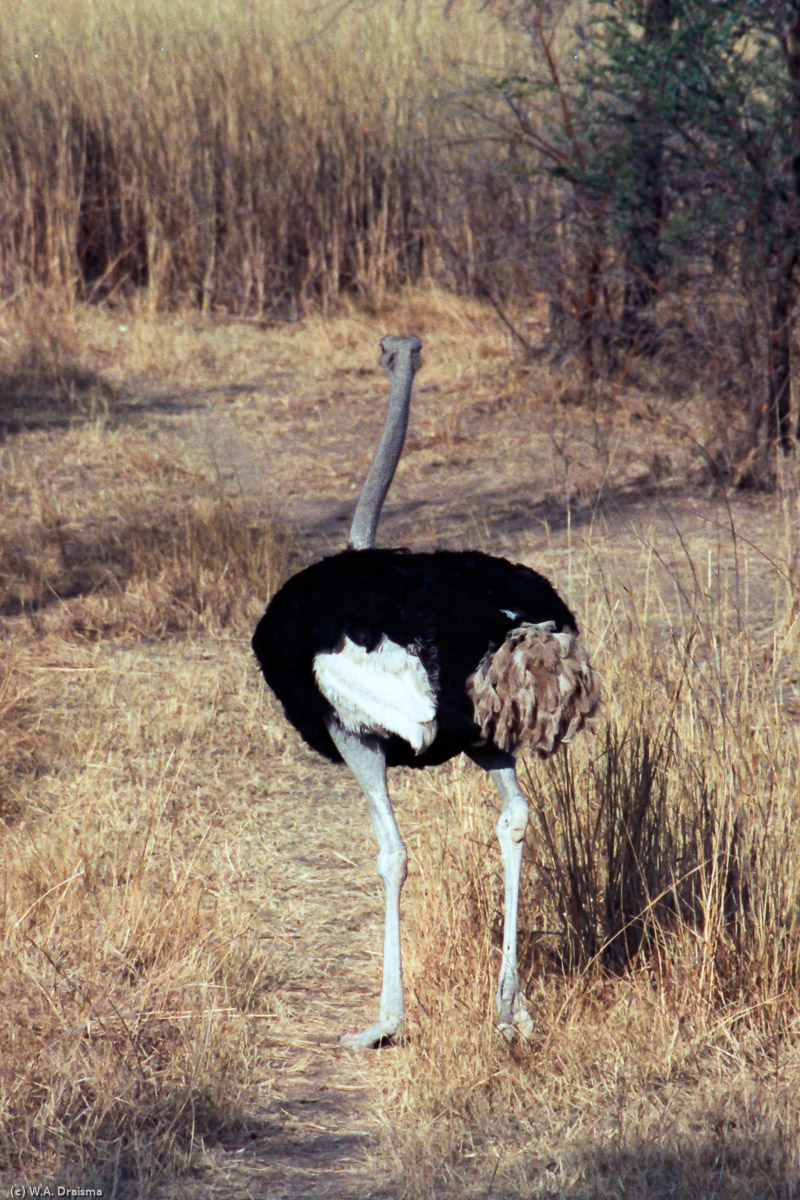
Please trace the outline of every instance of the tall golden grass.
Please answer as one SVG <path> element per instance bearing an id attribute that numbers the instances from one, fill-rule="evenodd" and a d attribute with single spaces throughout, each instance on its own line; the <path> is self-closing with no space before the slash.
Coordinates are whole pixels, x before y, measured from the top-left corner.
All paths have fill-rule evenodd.
<path id="1" fill-rule="evenodd" d="M 450 247 L 474 267 L 474 242 L 481 232 L 497 231 L 513 198 L 490 194 L 499 149 L 464 144 L 468 125 L 449 101 L 478 78 L 505 65 L 513 45 L 494 15 L 480 5 L 353 3 L 340 10 L 310 2 L 290 6 L 282 2 L 118 0 L 47 0 L 35 6 L 4 5 L 0 18 L 4 68 L 0 91 L 4 152 L 0 159 L 0 269 L 6 290 L 36 282 L 88 297 L 113 295 L 118 289 L 144 289 L 154 307 L 182 301 L 240 312 L 297 313 L 311 304 L 324 306 L 344 290 L 375 301 L 389 288 L 439 268 Z"/>

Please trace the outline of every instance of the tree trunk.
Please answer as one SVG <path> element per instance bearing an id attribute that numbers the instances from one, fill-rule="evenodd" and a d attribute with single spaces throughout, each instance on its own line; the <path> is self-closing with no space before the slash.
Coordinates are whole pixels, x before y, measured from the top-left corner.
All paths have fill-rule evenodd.
<path id="1" fill-rule="evenodd" d="M 659 234 L 661 208 L 660 202 L 651 209 L 654 220 L 645 222 L 637 222 L 630 231 L 631 244 L 628 249 L 625 260 L 625 275 L 622 310 L 620 317 L 620 334 L 623 345 L 640 349 L 644 351 L 653 347 L 656 336 L 654 312 L 658 267 L 660 259 Z"/>
<path id="2" fill-rule="evenodd" d="M 791 239 L 792 249 L 785 277 L 787 296 L 780 335 L 786 346 L 781 355 L 781 365 L 785 375 L 785 389 L 777 395 L 781 405 L 785 407 L 784 425 L 778 427 L 782 448 L 788 451 L 791 435 L 789 426 L 791 406 L 791 330 L 798 292 L 798 261 L 800 257 L 800 0 L 792 0 L 787 31 L 784 41 L 784 50 L 792 91 L 792 112 L 791 209 L 789 235 Z M 798 420 L 796 435 L 800 440 L 800 420 Z"/>
<path id="3" fill-rule="evenodd" d="M 791 340 L 793 318 L 798 296 L 800 260 L 800 0 L 789 0 L 788 14 L 781 41 L 792 91 L 790 160 L 786 163 L 787 181 L 784 189 L 773 195 L 775 208 L 781 213 L 781 245 L 778 253 L 777 272 L 769 316 L 768 376 L 765 409 L 767 441 L 772 445 L 779 444 L 785 453 L 792 447 L 791 415 L 792 405 L 791 367 L 792 363 Z"/>
<path id="4" fill-rule="evenodd" d="M 664 141 L 663 116 L 657 80 L 653 90 L 646 89 L 641 99 L 641 118 L 638 122 L 632 153 L 635 180 L 632 210 L 636 213 L 629 232 L 625 261 L 625 277 L 620 332 L 623 344 L 643 350 L 652 349 L 656 335 L 654 313 L 660 257 L 660 237 L 664 213 L 663 163 Z M 673 0 L 649 0 L 644 19 L 644 42 L 657 48 L 668 38 L 673 14 Z"/>
<path id="5" fill-rule="evenodd" d="M 779 443 L 783 451 L 787 452 L 792 447 L 791 413 L 791 325 L 797 290 L 791 277 L 782 280 L 773 301 L 770 314 L 768 374 L 766 408 L 766 425 L 768 441 L 773 444 Z"/>
<path id="6" fill-rule="evenodd" d="M 598 302 L 602 273 L 602 251 L 596 246 L 590 249 L 583 267 L 584 275 L 582 291 L 578 299 L 578 317 L 583 366 L 584 384 L 589 386 L 597 377 L 596 351 Z"/>

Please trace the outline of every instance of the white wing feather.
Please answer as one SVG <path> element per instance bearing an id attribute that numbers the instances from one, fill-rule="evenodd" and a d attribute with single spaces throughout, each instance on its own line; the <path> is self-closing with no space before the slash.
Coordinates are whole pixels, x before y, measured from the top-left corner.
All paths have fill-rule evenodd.
<path id="1" fill-rule="evenodd" d="M 426 671 L 418 655 L 411 650 L 384 637 L 373 650 L 367 650 L 346 637 L 341 650 L 315 655 L 314 674 L 320 690 L 331 705 L 341 725 L 352 732 L 401 736 L 418 754 L 428 748 L 436 736 L 436 698 Z"/>

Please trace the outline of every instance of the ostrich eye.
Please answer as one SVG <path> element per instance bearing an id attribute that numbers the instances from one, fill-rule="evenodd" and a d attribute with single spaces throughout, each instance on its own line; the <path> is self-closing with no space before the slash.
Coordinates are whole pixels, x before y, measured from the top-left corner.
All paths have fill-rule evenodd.
<path id="1" fill-rule="evenodd" d="M 396 357 L 395 353 L 391 352 L 386 359 L 386 367 L 390 370 L 394 369 Z"/>

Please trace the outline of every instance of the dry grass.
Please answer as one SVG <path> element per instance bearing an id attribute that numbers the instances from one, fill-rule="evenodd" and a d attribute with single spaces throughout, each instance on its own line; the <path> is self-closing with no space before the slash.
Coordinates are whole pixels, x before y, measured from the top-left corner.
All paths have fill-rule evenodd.
<path id="1" fill-rule="evenodd" d="M 231 491 L 207 471 L 203 478 L 193 468 L 190 452 L 168 436 L 161 447 L 120 418 L 111 401 L 100 417 L 73 407 L 63 388 L 49 376 L 19 409 L 26 449 L 7 458 L 2 490 L 5 512 L 0 538 L 0 612 L 7 616 L 25 614 L 36 629 L 59 627 L 89 639 L 114 634 L 162 638 L 181 633 L 248 628 L 263 602 L 287 571 L 286 535 L 271 515 L 260 512 L 244 518 Z M 70 414 L 57 445 L 48 435 L 53 423 L 40 415 L 57 413 L 62 402 Z"/>
<path id="2" fill-rule="evenodd" d="M 1 579 L 4 614 L 0 765 L 3 829 L 0 1122 L 3 1180 L 101 1186 L 114 1197 L 230 1194 L 448 1196 L 794 1198 L 800 1185 L 796 1100 L 800 1083 L 798 627 L 792 570 L 797 502 L 718 500 L 684 489 L 693 443 L 674 436 L 678 424 L 708 438 L 708 416 L 694 398 L 636 422 L 612 401 L 593 410 L 549 403 L 558 375 L 509 369 L 507 341 L 480 307 L 413 292 L 371 314 L 354 309 L 279 331 L 74 311 L 51 357 L 103 380 L 105 407 L 69 407 L 69 374 L 29 374 L 27 419 L 3 441 Z M 290 562 L 283 522 L 303 519 L 309 538 L 291 551 L 307 557 L 341 540 L 330 508 L 357 485 L 376 424 L 374 348 L 386 328 L 419 328 L 427 353 L 408 445 L 383 528 L 387 541 L 488 547 L 534 563 L 557 581 L 579 613 L 607 691 L 603 723 L 553 768 L 532 763 L 522 773 L 532 806 L 521 918 L 522 971 L 536 1026 L 530 1042 L 509 1049 L 492 1028 L 501 895 L 492 788 L 465 763 L 391 780 L 413 867 L 404 898 L 411 1043 L 366 1061 L 338 1055 L 334 1036 L 369 1012 L 378 987 L 379 906 L 369 829 L 349 779 L 305 755 L 256 684 L 246 645 L 251 624 Z M 7 315 L 8 379 L 25 354 L 21 328 Z M 220 463 L 253 453 L 256 479 L 226 474 Z M 47 422 L 48 396 L 64 400 L 63 421 Z M 657 455 L 673 464 L 661 480 L 647 466 Z M 346 1157 L 347 1182 L 324 1171 Z"/>
<path id="3" fill-rule="evenodd" d="M 57 613 L 62 628 L 66 619 L 76 634 L 87 637 L 129 634 L 161 638 L 198 630 L 243 629 L 253 615 L 253 596 L 266 586 L 267 595 L 281 576 L 285 562 L 284 538 L 270 526 L 244 525 L 226 501 L 179 511 L 144 515 L 114 527 L 110 521 L 99 540 L 94 529 L 69 530 L 53 515 L 34 531 L 35 541 L 23 547 L 10 540 L 1 549 L 0 567 L 4 586 L 0 603 L 7 614 L 26 612 L 38 626 L 40 611 L 67 598 L 83 597 L 83 601 Z"/>
<path id="4" fill-rule="evenodd" d="M 4 1064 L 0 1102 L 0 1160 L 6 1169 L 56 1180 L 89 1182 L 121 1195 L 131 1180 L 139 1190 L 167 1172 L 202 1164 L 204 1139 L 217 1138 L 265 1086 L 255 1074 L 250 1015 L 255 1008 L 265 1015 L 271 962 L 244 909 L 237 911 L 221 881 L 226 868 L 214 815 L 186 807 L 181 798 L 194 747 L 206 741 L 214 707 L 182 724 L 174 722 L 174 697 L 153 695 L 148 709 L 127 706 L 122 691 L 141 692 L 135 655 L 113 667 L 111 657 L 59 648 L 58 639 L 47 642 L 37 662 L 29 662 L 31 699 L 40 709 L 43 726 L 59 732 L 59 755 L 31 793 L 24 817 L 4 833 L 2 1041 Z M 197 687 L 197 668 L 183 671 L 183 687 Z"/>
<path id="5" fill-rule="evenodd" d="M 24 679 L 24 670 L 19 660 L 20 656 L 10 639 L 2 638 L 0 642 L 2 657 L 0 664 L 0 727 L 4 733 L 0 745 L 0 816 L 4 822 L 12 823 L 20 812 L 19 792 L 24 786 L 24 782 L 40 765 L 45 748 L 44 739 L 37 730 L 37 713 L 35 701 Z"/>

